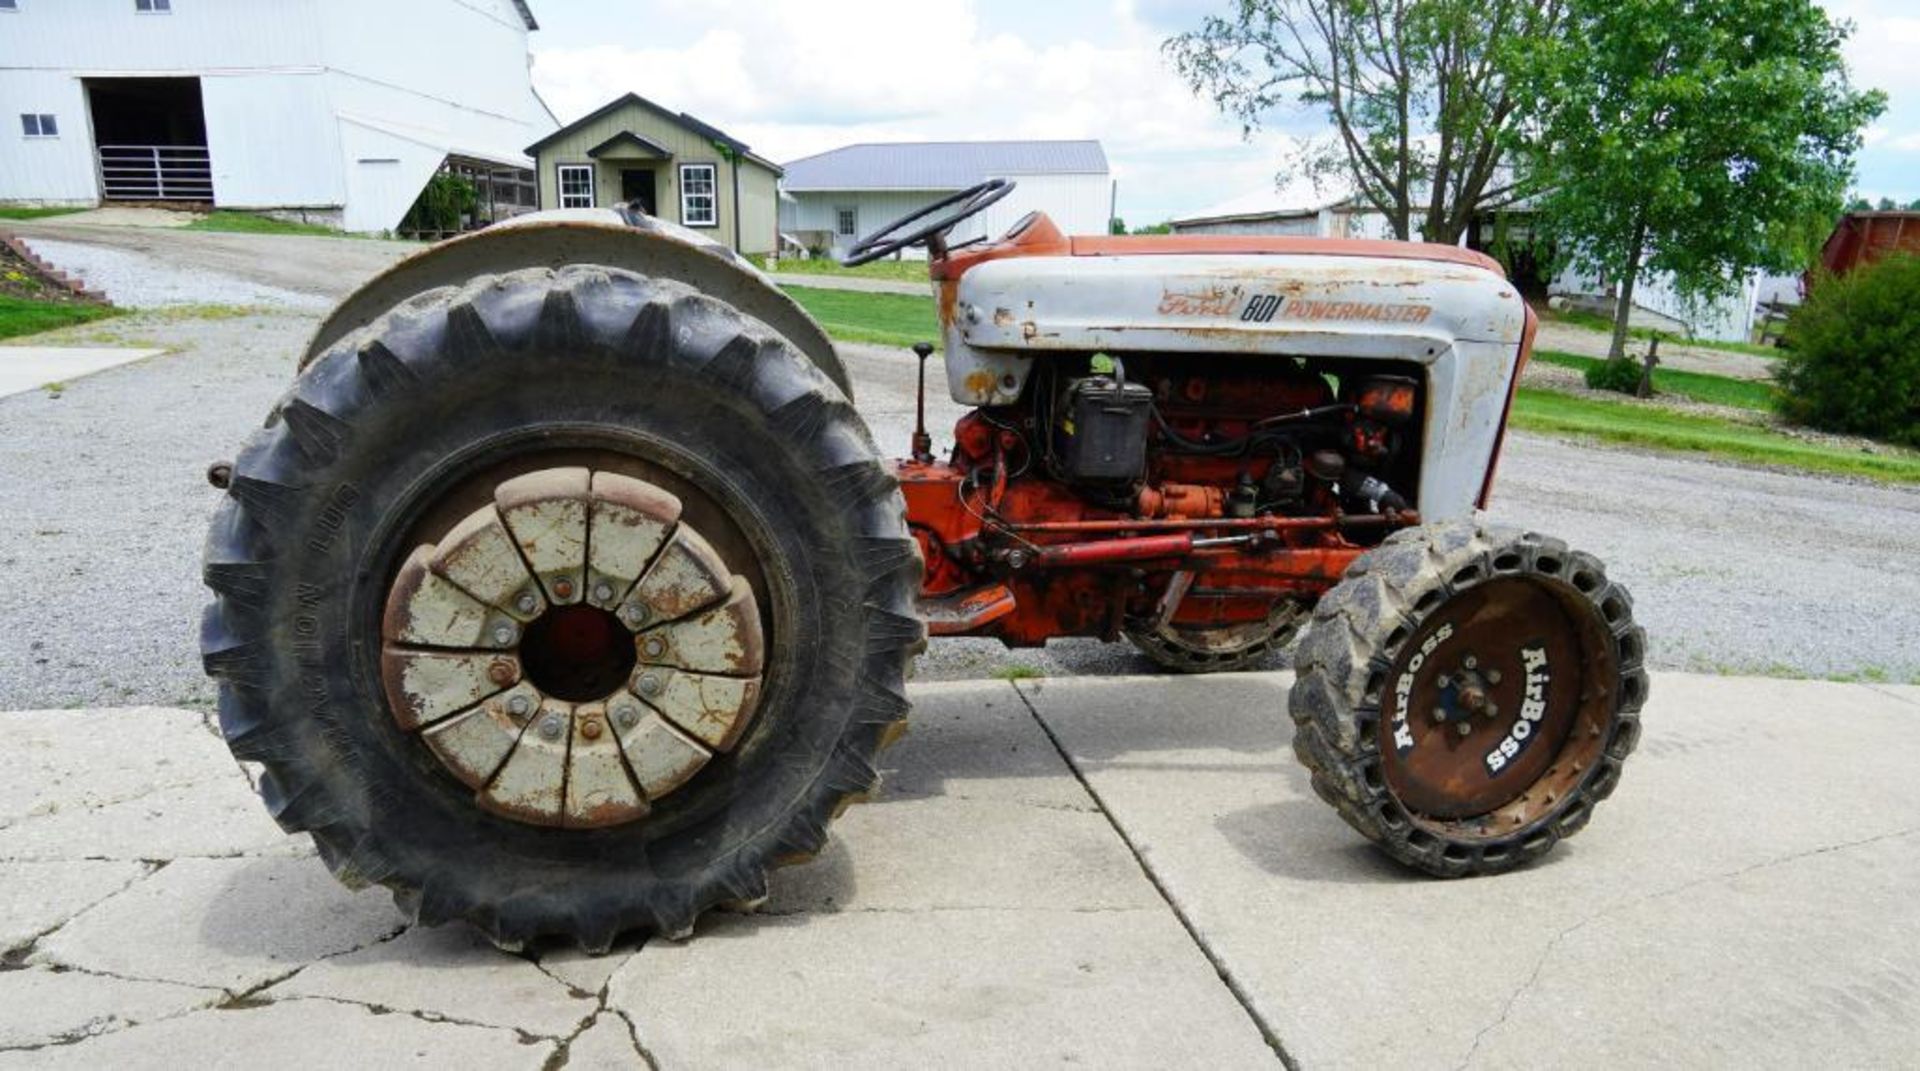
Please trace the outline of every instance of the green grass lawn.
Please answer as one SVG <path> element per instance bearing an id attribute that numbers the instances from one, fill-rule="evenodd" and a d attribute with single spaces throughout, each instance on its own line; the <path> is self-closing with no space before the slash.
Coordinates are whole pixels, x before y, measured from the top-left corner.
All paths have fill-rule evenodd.
<path id="1" fill-rule="evenodd" d="M 924 260 L 882 260 L 851 268 L 842 267 L 838 262 L 829 258 L 819 258 L 803 260 L 782 259 L 776 268 L 769 269 L 765 255 L 754 255 L 749 258 L 759 267 L 776 275 L 783 273 L 826 276 L 844 276 L 924 283 L 928 283 L 927 264 Z"/>
<path id="2" fill-rule="evenodd" d="M 97 320 L 121 314 L 122 310 L 100 305 L 58 302 L 45 302 L 0 295 L 0 338 L 9 338 L 34 334 L 58 328 Z"/>
<path id="3" fill-rule="evenodd" d="M 325 226 L 285 221 L 262 215 L 243 212 L 216 210 L 187 225 L 186 230 L 244 233 L 349 237 L 340 231 Z"/>
<path id="4" fill-rule="evenodd" d="M 1699 348 L 1711 349 L 1772 359 L 1780 356 L 1780 351 L 1772 345 L 1763 346 L 1749 343 L 1711 340 L 1687 339 L 1672 332 L 1661 332 L 1645 327 L 1629 327 L 1629 337 L 1648 341 L 1658 335 L 1665 340 L 1663 344 L 1676 343 Z M 1598 331 L 1611 336 L 1613 325 L 1612 318 L 1587 311 L 1570 309 L 1563 311 L 1542 311 L 1542 319 Z"/>
<path id="5" fill-rule="evenodd" d="M 75 207 L 24 207 L 0 206 L 0 220 L 31 220 L 77 213 L 86 209 Z"/>
<path id="6" fill-rule="evenodd" d="M 1679 413 L 1652 407 L 1573 396 L 1547 390 L 1520 388 L 1512 418 L 1513 426 L 1524 430 L 1578 435 L 1608 441 L 1746 462 L 1791 467 L 1821 473 L 1866 477 L 1893 482 L 1920 483 L 1920 454 L 1906 452 L 1874 454 L 1804 442 L 1761 427 L 1718 418 Z"/>
<path id="7" fill-rule="evenodd" d="M 840 339 L 906 347 L 922 341 L 939 344 L 940 340 L 934 303 L 931 297 L 825 289 L 800 286 L 782 288 L 811 314 L 831 336 Z"/>
<path id="8" fill-rule="evenodd" d="M 1671 370 L 1657 366 L 1654 373 L 1654 386 L 1656 391 L 1707 403 L 1771 412 L 1775 389 L 1771 384 L 1708 374 Z M 1537 351 L 1532 358 L 1549 364 L 1583 371 L 1604 364 L 1602 360 L 1553 351 Z"/>

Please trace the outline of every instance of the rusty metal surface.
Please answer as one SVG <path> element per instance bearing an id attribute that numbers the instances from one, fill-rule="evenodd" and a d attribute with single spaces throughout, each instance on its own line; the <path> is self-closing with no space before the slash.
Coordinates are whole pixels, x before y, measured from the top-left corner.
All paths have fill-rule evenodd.
<path id="1" fill-rule="evenodd" d="M 437 544 L 429 568 L 479 601 L 498 608 L 523 623 L 535 619 L 549 604 L 495 510 L 479 510 L 469 516 Z"/>
<path id="2" fill-rule="evenodd" d="M 519 682 L 522 677 L 518 660 L 506 652 L 424 650 L 388 645 L 382 653 L 382 681 L 393 713 L 403 729 L 413 730 L 466 709 Z"/>
<path id="3" fill-rule="evenodd" d="M 795 302 L 752 265 L 706 235 L 651 218 L 630 225 L 617 211 L 599 209 L 540 212 L 437 244 L 402 261 L 375 277 L 334 309 L 309 342 L 300 364 L 301 369 L 349 333 L 373 321 L 416 295 L 442 286 L 461 286 L 478 277 L 528 268 L 594 265 L 679 281 L 764 323 L 804 353 L 852 400 L 853 388 L 830 340 L 816 322 Z"/>
<path id="4" fill-rule="evenodd" d="M 1577 780 L 1592 757 L 1586 733 L 1597 745 L 1612 655 L 1604 633 L 1579 619 L 1583 603 L 1547 582 L 1523 577 L 1497 577 L 1466 589 L 1435 608 L 1407 642 L 1384 680 L 1378 736 L 1384 776 L 1397 797 L 1413 812 L 1430 820 L 1479 822 L 1495 835 L 1545 810 Z"/>
<path id="5" fill-rule="evenodd" d="M 583 467 L 537 471 L 502 483 L 496 491 L 496 503 L 515 544 L 540 583 L 549 601 L 559 606 L 582 602 L 586 587 L 586 569 L 591 473 Z"/>
<path id="6" fill-rule="evenodd" d="M 734 576 L 727 601 L 696 616 L 645 630 L 636 637 L 641 665 L 676 667 L 696 672 L 738 676 L 754 676 L 761 672 L 764 652 L 756 600 L 746 581 Z"/>
<path id="7" fill-rule="evenodd" d="M 608 609 L 619 607 L 634 583 L 654 559 L 680 517 L 682 505 L 676 497 L 643 481 L 609 472 L 595 472 L 591 481 L 592 507 L 589 530 L 589 552 L 587 569 L 588 601 L 593 605 Z"/>
<path id="8" fill-rule="evenodd" d="M 705 538 L 681 518 L 682 502 L 672 494 L 633 477 L 566 465 L 512 476 L 492 487 L 491 501 L 445 526 L 436 543 L 421 544 L 397 571 L 387 599 L 381 667 L 387 702 L 400 729 L 416 733 L 453 776 L 476 791 L 476 803 L 488 811 L 531 824 L 593 829 L 643 819 L 654 800 L 687 782 L 714 754 L 735 748 L 759 705 L 765 639 L 751 583 L 732 573 Z"/>
<path id="9" fill-rule="evenodd" d="M 759 700 L 759 678 L 732 677 L 686 671 L 666 666 L 641 666 L 634 671 L 630 691 L 681 729 L 717 752 L 730 751 L 745 728 Z"/>

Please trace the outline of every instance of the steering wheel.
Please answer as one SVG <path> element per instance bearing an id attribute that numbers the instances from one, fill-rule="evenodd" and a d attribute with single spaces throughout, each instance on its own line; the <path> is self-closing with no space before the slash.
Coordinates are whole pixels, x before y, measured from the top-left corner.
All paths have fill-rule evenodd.
<path id="1" fill-rule="evenodd" d="M 925 244 L 936 259 L 945 252 L 944 235 L 956 225 L 1002 199 L 1015 188 L 1016 182 L 1007 179 L 994 178 L 950 195 L 896 220 L 856 242 L 840 264 L 850 267 L 868 263 L 912 246 Z"/>

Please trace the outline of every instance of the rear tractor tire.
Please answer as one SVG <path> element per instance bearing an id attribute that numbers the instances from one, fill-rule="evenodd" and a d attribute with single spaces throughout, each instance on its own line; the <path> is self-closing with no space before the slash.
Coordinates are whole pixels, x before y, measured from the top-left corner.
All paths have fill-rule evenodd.
<path id="1" fill-rule="evenodd" d="M 677 283 L 594 267 L 522 270 L 420 294 L 342 340 L 307 368 L 239 456 L 207 544 L 205 578 L 217 595 L 202 624 L 204 663 L 219 680 L 221 729 L 237 759 L 261 764 L 260 794 L 284 830 L 310 833 L 325 863 L 348 885 L 384 884 L 414 921 L 468 920 L 505 948 L 555 936 L 598 952 L 629 931 L 684 935 L 704 909 L 765 898 L 767 867 L 817 853 L 832 815 L 876 786 L 875 756 L 905 723 L 904 671 L 925 636 L 912 608 L 922 569 L 896 486 L 845 396 L 802 354 L 757 321 Z"/>
<path id="2" fill-rule="evenodd" d="M 1321 600 L 1294 657 L 1297 680 L 1290 697 L 1296 755 L 1311 773 L 1312 786 L 1347 822 L 1401 862 L 1435 875 L 1451 877 L 1501 872 L 1538 857 L 1585 826 L 1597 804 L 1612 793 L 1640 732 L 1639 712 L 1647 694 L 1643 631 L 1632 621 L 1632 599 L 1595 558 L 1537 534 L 1459 521 L 1398 532 L 1354 563 L 1344 580 Z"/>

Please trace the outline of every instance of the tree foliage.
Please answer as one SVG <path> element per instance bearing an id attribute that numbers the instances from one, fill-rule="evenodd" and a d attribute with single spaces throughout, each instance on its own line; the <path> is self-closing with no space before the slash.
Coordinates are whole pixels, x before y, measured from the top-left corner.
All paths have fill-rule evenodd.
<path id="1" fill-rule="evenodd" d="M 1906 253 L 1857 268 L 1843 276 L 1817 278 L 1805 303 L 1787 323 L 1788 349 L 1775 376 L 1781 385 L 1780 407 L 1789 419 L 1827 429 L 1920 447 L 1920 257 Z"/>
<path id="2" fill-rule="evenodd" d="M 1513 132 L 1539 218 L 1575 265 L 1619 282 L 1613 354 L 1623 352 L 1634 283 L 1645 270 L 1667 273 L 1681 296 L 1701 301 L 1732 292 L 1753 269 L 1793 270 L 1805 265 L 1842 203 L 1862 127 L 1884 107 L 1884 95 L 1849 86 L 1840 49 L 1851 27 L 1833 22 L 1812 0 L 1569 0 L 1562 32 L 1530 38 L 1516 50 L 1513 83 L 1519 110 L 1529 118 Z"/>
<path id="3" fill-rule="evenodd" d="M 1364 201 L 1384 214 L 1397 237 L 1456 243 L 1476 214 L 1511 199 L 1501 153 L 1518 117 L 1505 70 L 1510 46 L 1515 38 L 1553 34 L 1558 24 L 1562 0 L 1236 0 L 1229 15 L 1207 17 L 1199 29 L 1173 37 L 1163 46 L 1182 76 L 1251 134 L 1277 109 L 1294 104 L 1323 111 L 1334 129 L 1335 139 L 1311 143 L 1301 167 L 1312 177 L 1343 176 Z"/>

